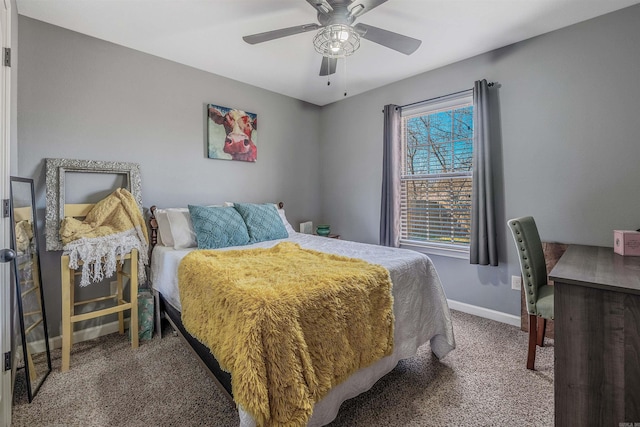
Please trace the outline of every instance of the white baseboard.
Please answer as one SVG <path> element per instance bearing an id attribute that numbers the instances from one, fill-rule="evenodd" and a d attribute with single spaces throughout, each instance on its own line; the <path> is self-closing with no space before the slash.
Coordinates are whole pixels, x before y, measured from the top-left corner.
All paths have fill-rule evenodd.
<path id="1" fill-rule="evenodd" d="M 93 339 L 106 335 L 114 333 L 119 331 L 119 321 L 114 321 L 106 324 L 95 326 L 73 332 L 73 341 L 71 342 L 76 343 Z M 51 350 L 62 347 L 62 336 L 57 336 L 55 337 L 49 338 L 49 345 Z M 45 352 L 44 340 L 31 343 L 30 345 L 34 353 Z M 125 317 L 125 334 L 128 331 L 129 319 Z"/>
<path id="2" fill-rule="evenodd" d="M 497 311 L 452 300 L 447 300 L 450 308 L 455 310 L 500 322 L 519 327 L 521 326 L 521 320 L 519 316 L 509 314 Z"/>

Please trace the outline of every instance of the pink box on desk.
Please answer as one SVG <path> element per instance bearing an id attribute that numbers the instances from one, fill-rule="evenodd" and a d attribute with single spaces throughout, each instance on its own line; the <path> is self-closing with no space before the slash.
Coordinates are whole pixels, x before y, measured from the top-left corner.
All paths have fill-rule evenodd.
<path id="1" fill-rule="evenodd" d="M 623 230 L 614 230 L 614 252 L 621 255 L 628 256 L 640 256 L 640 232 L 635 231 Z"/>

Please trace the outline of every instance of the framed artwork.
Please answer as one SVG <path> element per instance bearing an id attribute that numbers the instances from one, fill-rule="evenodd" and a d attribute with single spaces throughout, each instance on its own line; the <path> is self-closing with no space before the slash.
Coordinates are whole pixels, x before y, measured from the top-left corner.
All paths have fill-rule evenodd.
<path id="1" fill-rule="evenodd" d="M 235 160 L 249 162 L 256 162 L 257 158 L 257 115 L 253 113 L 243 111 L 238 109 L 220 106 L 208 103 L 207 108 L 208 133 L 207 138 L 207 154 L 208 158 L 216 159 Z"/>

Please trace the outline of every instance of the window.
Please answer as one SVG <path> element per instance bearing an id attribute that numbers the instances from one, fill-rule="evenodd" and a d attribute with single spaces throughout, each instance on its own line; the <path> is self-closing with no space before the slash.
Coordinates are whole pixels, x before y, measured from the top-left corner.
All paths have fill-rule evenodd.
<path id="1" fill-rule="evenodd" d="M 441 98 L 434 102 L 425 103 L 402 110 L 401 228 L 400 244 L 439 249 L 434 253 L 468 254 L 471 220 L 472 164 L 473 144 L 473 94 L 469 91 L 453 96 Z"/>

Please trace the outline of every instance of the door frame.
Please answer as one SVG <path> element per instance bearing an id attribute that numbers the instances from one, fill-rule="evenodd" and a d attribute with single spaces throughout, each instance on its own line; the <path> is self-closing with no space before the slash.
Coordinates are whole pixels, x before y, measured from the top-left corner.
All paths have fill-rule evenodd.
<path id="1" fill-rule="evenodd" d="M 11 48 L 11 0 L 1 0 L 0 5 L 0 42 L 2 61 L 0 65 L 0 190 L 0 200 L 9 199 L 9 179 L 11 168 L 10 150 L 11 146 L 11 68 L 4 65 L 4 48 Z M 11 263 L 0 263 L 0 347 L 2 360 L 4 361 L 4 353 L 11 351 L 11 298 L 10 269 Z M 12 393 L 12 386 L 11 381 L 12 373 L 11 369 L 5 371 L 3 362 L 0 368 L 0 426 L 7 427 L 11 425 Z M 9 218 L 0 216 L 0 248 L 10 248 Z"/>

